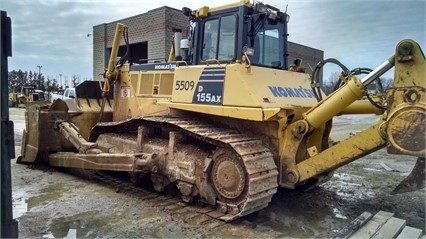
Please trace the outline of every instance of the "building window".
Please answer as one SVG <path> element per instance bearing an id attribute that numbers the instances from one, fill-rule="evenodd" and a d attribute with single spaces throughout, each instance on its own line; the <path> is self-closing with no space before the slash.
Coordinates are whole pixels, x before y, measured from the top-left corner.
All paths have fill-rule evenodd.
<path id="1" fill-rule="evenodd" d="M 146 42 L 140 42 L 142 43 L 130 44 L 130 46 L 129 53 L 127 61 L 132 64 L 138 64 L 147 63 L 148 61 L 148 43 Z M 127 46 L 123 45 L 119 47 L 119 50 L 117 56 L 122 58 L 125 54 L 127 50 Z M 110 48 L 112 47 L 108 48 L 108 57 L 109 55 L 110 57 L 112 48 Z M 107 67 L 108 62 L 105 62 L 106 66 L 104 67 Z"/>
<path id="2" fill-rule="evenodd" d="M 203 43 L 202 56 L 202 60 L 215 59 L 222 61 L 231 61 L 235 59 L 235 44 L 237 27 L 236 26 L 236 15 L 230 15 L 215 19 L 209 20 L 205 22 L 204 27 Z"/>

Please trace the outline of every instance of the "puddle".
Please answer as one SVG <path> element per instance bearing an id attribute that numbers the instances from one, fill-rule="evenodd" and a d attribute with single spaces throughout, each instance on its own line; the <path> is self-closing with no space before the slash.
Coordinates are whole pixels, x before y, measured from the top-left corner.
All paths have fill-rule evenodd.
<path id="1" fill-rule="evenodd" d="M 379 172 L 383 172 L 383 170 L 371 168 L 362 168 L 367 171 Z"/>
<path id="2" fill-rule="evenodd" d="M 322 212 L 320 211 L 316 212 L 315 215 L 303 210 L 298 212 L 287 210 L 285 216 L 281 216 L 282 213 L 277 210 L 273 211 L 266 210 L 261 214 L 260 212 L 258 215 L 248 216 L 240 223 L 245 225 L 249 228 L 257 231 L 260 233 L 277 234 L 273 237 L 301 238 L 313 238 L 316 234 L 320 226 L 310 222 L 317 219 L 315 218 L 322 218 Z M 241 230 L 241 226 L 238 226 L 239 230 Z M 238 235 L 238 232 L 235 232 L 235 235 Z"/>
<path id="3" fill-rule="evenodd" d="M 336 218 L 343 219 L 348 219 L 347 217 L 343 215 L 343 212 L 336 208 L 333 208 L 334 217 Z"/>
<path id="4" fill-rule="evenodd" d="M 43 233 L 42 238 L 54 239 L 55 238 L 52 233 L 47 233 L 49 234 L 44 234 Z"/>
<path id="5" fill-rule="evenodd" d="M 376 197 L 375 191 L 368 187 L 364 186 L 364 178 L 359 176 L 342 173 L 336 173 L 334 180 L 326 183 L 322 186 L 326 189 L 335 193 L 338 198 L 343 199 L 347 201 L 354 201 L 368 199 Z"/>
<path id="6" fill-rule="evenodd" d="M 62 238 L 66 239 L 76 239 L 77 237 L 77 229 L 74 229 L 70 228 L 67 233 L 65 237 Z M 42 238 L 50 239 L 54 239 L 56 237 L 51 233 L 47 233 L 49 234 L 44 234 L 43 233 Z"/>
<path id="7" fill-rule="evenodd" d="M 333 177 L 339 179 L 346 181 L 355 180 L 359 180 L 363 178 L 364 177 L 359 176 L 346 173 L 335 173 L 334 172 Z"/>
<path id="8" fill-rule="evenodd" d="M 63 217 L 54 219 L 51 224 L 49 229 L 49 233 L 43 235 L 43 238 L 68 238 L 68 239 L 84 237 L 100 237 L 91 228 L 95 229 L 105 224 L 100 217 L 97 217 L 98 213 L 97 211 L 89 211 L 83 213 L 77 214 L 70 217 Z"/>
<path id="9" fill-rule="evenodd" d="M 114 231 L 114 227 L 116 226 L 116 222 L 122 221 L 124 216 L 116 213 L 108 215 L 100 215 L 100 211 L 94 210 L 96 211 L 88 211 L 73 215 L 74 216 L 55 218 L 51 223 L 47 233 L 42 236 L 44 238 L 65 238 L 69 239 L 82 238 L 101 238 L 105 237 L 104 233 Z M 155 237 L 153 233 L 143 233 L 150 238 Z M 157 221 L 157 223 L 152 224 L 159 230 L 162 230 Z M 151 215 L 144 215 L 152 218 L 153 214 Z M 149 224 L 144 226 L 149 227 Z M 118 227 L 116 230 L 120 230 Z"/>
<path id="10" fill-rule="evenodd" d="M 26 198 L 22 197 L 18 197 L 20 198 L 14 198 L 12 202 L 13 214 L 13 218 L 15 219 L 20 217 L 28 211 L 28 206 Z"/>
<path id="11" fill-rule="evenodd" d="M 12 200 L 13 218 L 15 219 L 20 217 L 33 208 L 40 205 L 44 205 L 51 201 L 54 201 L 60 198 L 64 190 L 63 184 L 53 184 L 39 191 L 43 194 L 37 195 L 39 196 L 28 197 L 27 193 L 23 191 L 13 191 Z"/>
<path id="12" fill-rule="evenodd" d="M 332 217 L 332 207 L 328 201 L 333 198 L 334 192 L 330 192 L 319 187 L 308 191 L 280 189 L 274 197 L 268 207 L 258 212 L 244 217 L 243 222 L 249 227 L 256 231 L 271 231 L 266 234 L 276 235 L 272 237 L 285 238 L 310 238 L 321 237 L 320 232 L 324 231 L 324 228 L 331 228 L 330 221 L 337 217 Z"/>

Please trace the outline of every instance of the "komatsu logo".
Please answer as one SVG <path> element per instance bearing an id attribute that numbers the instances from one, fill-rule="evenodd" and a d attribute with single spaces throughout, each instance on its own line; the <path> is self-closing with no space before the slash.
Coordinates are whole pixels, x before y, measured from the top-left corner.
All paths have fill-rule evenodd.
<path id="1" fill-rule="evenodd" d="M 304 88 L 301 86 L 294 88 L 287 87 L 273 86 L 268 86 L 270 90 L 275 97 L 289 97 L 308 98 L 313 98 L 315 97 L 311 89 Z"/>
<path id="2" fill-rule="evenodd" d="M 154 66 L 154 69 L 157 70 L 162 70 L 171 69 L 175 69 L 176 67 L 176 65 L 172 64 L 158 64 Z"/>

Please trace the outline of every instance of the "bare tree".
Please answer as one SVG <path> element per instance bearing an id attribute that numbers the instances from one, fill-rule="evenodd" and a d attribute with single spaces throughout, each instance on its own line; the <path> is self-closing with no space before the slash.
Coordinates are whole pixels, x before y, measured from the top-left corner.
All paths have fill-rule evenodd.
<path id="1" fill-rule="evenodd" d="M 335 85 L 338 81 L 340 72 L 334 72 L 332 73 L 331 73 L 328 79 L 329 80 L 324 81 L 322 87 L 321 87 L 323 91 L 326 95 L 330 94 L 333 90 L 335 86 Z"/>
<path id="2" fill-rule="evenodd" d="M 393 85 L 393 81 L 395 81 L 391 78 L 387 78 L 384 77 L 380 78 L 380 79 L 382 86 L 384 91 L 385 90 L 386 90 L 392 87 Z"/>
<path id="3" fill-rule="evenodd" d="M 72 78 L 72 87 L 76 87 L 80 82 L 80 76 L 78 75 L 73 75 Z"/>
<path id="4" fill-rule="evenodd" d="M 28 83 L 28 72 L 20 70 L 13 70 L 8 74 L 9 84 L 9 85 L 13 91 L 18 92 L 20 89 L 20 87 Z"/>

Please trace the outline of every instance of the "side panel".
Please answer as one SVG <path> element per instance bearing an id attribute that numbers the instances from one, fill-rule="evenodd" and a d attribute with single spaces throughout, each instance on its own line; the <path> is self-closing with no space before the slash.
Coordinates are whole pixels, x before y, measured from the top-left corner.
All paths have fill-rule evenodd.
<path id="1" fill-rule="evenodd" d="M 318 103 L 310 86 L 311 82 L 308 74 L 251 66 L 248 70 L 243 64 L 233 64 L 226 67 L 226 74 L 224 90 L 224 105 L 260 107 L 264 108 L 277 107 L 286 109 L 310 107 Z"/>
<path id="2" fill-rule="evenodd" d="M 288 109 L 313 107 L 317 101 L 310 86 L 311 82 L 308 74 L 250 66 L 248 70 L 244 65 L 236 63 L 237 64 L 207 66 L 209 65 L 184 67 L 176 67 L 175 74 L 172 102 L 177 103 L 201 104 L 245 107 L 264 108 L 283 108 Z"/>
<path id="3" fill-rule="evenodd" d="M 198 82 L 193 96 L 192 103 L 221 105 L 222 103 L 223 90 L 224 86 L 225 72 L 225 67 L 210 67 L 203 70 Z"/>
<path id="4" fill-rule="evenodd" d="M 120 77 L 120 81 L 117 81 L 114 87 L 114 121 L 121 121 L 133 117 L 143 116 L 164 115 L 169 113 L 169 107 L 158 105 L 156 101 L 164 99 L 170 99 L 172 93 L 174 74 L 173 70 L 129 71 L 126 69 L 122 69 Z"/>
<path id="5" fill-rule="evenodd" d="M 222 105 L 223 99 L 223 92 L 225 76 L 225 67 L 217 65 L 215 66 L 205 66 L 200 66 L 180 67 L 176 68 L 175 72 L 174 87 L 173 91 L 172 102 L 181 103 L 205 104 L 210 105 Z"/>

